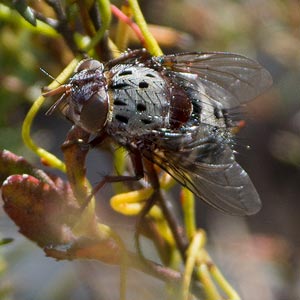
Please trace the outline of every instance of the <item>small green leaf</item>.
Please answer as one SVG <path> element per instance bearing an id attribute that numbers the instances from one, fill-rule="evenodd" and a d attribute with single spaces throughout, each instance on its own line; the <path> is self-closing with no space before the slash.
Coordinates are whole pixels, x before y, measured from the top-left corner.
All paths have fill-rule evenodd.
<path id="1" fill-rule="evenodd" d="M 11 243 L 13 240 L 13 238 L 3 238 L 1 239 L 0 240 L 0 246 L 1 246 Z"/>
<path id="2" fill-rule="evenodd" d="M 36 26 L 37 22 L 36 21 L 35 15 L 32 10 L 27 4 L 27 1 L 25 0 L 14 0 L 13 2 L 13 6 L 25 20 L 29 22 L 31 25 Z"/>

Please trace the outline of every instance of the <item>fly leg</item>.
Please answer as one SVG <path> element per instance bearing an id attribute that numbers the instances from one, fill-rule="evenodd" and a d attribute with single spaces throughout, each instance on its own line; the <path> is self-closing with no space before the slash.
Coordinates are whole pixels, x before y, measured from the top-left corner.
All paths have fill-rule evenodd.
<path id="1" fill-rule="evenodd" d="M 133 176 L 105 176 L 93 189 L 91 193 L 84 197 L 85 192 L 85 188 L 79 189 L 85 177 L 85 159 L 89 149 L 99 146 L 104 141 L 107 136 L 108 135 L 104 132 L 98 135 L 93 139 L 89 141 L 90 134 L 89 134 L 75 125 L 69 132 L 66 140 L 63 144 L 62 147 L 64 154 L 67 167 L 67 175 L 76 195 L 80 199 L 84 199 L 81 203 L 81 210 L 83 211 L 87 206 L 95 194 L 107 183 L 130 181 L 137 181 L 144 177 L 143 162 L 142 164 L 141 154 L 137 150 L 133 149 L 130 152 L 132 162 L 135 173 Z"/>
<path id="2" fill-rule="evenodd" d="M 107 183 L 123 182 L 124 181 L 128 182 L 133 181 L 137 181 L 144 177 L 144 172 L 143 165 L 140 153 L 136 151 L 137 152 L 131 152 L 130 155 L 133 165 L 135 175 L 130 176 L 130 175 L 110 176 L 105 176 L 103 180 L 95 186 L 93 192 L 96 193 Z"/>
<path id="3" fill-rule="evenodd" d="M 186 250 L 188 246 L 188 242 L 183 230 L 181 224 L 178 223 L 178 219 L 173 212 L 173 210 L 169 203 L 164 198 L 161 192 L 159 179 L 156 171 L 154 167 L 153 163 L 145 159 L 144 162 L 144 166 L 153 189 L 153 193 L 147 201 L 142 211 L 139 216 L 139 219 L 137 225 L 137 229 L 135 237 L 136 247 L 138 252 L 141 257 L 143 257 L 141 249 L 139 240 L 141 224 L 143 224 L 143 220 L 154 205 L 157 204 L 159 205 L 168 224 L 171 230 L 176 243 L 179 250 L 184 261 L 186 257 Z"/>
<path id="4" fill-rule="evenodd" d="M 156 203 L 157 202 L 157 198 L 160 194 L 160 185 L 158 177 L 153 165 L 150 161 L 144 159 L 144 163 L 147 174 L 151 183 L 152 189 L 153 187 L 153 192 L 151 196 L 147 199 L 146 203 L 139 215 L 138 218 L 136 225 L 136 229 L 134 237 L 135 242 L 135 246 L 138 254 L 145 264 L 147 264 L 147 260 L 143 255 L 140 241 L 140 237 L 142 229 L 144 225 L 144 221 L 147 215 L 151 209 Z"/>
<path id="5" fill-rule="evenodd" d="M 84 210 L 90 201 L 93 196 L 106 184 L 108 183 L 125 182 L 132 182 L 137 181 L 144 177 L 144 172 L 142 159 L 140 153 L 136 150 L 130 152 L 130 156 L 133 164 L 134 172 L 135 174 L 131 176 L 130 175 L 110 176 L 111 175 L 106 176 L 94 187 L 92 192 L 91 194 L 86 200 L 83 206 L 82 205 L 82 210 Z"/>
<path id="6" fill-rule="evenodd" d="M 71 146 L 78 145 L 83 151 L 88 150 L 91 148 L 94 148 L 98 146 L 105 140 L 107 136 L 107 132 L 103 132 L 99 134 L 95 137 L 89 141 L 87 139 L 89 138 L 90 134 L 81 129 L 81 136 L 78 135 L 73 138 L 73 136 L 70 140 L 68 137 L 61 147 L 63 151 L 64 150 Z M 75 126 L 70 130 L 72 131 L 76 130 L 78 131 L 79 130 L 77 126 Z"/>

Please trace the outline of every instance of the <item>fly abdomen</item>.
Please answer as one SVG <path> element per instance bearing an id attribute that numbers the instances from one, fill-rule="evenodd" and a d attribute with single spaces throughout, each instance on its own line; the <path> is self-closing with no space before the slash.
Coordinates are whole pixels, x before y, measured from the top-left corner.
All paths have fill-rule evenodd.
<path id="1" fill-rule="evenodd" d="M 171 89 L 170 94 L 171 94 L 170 101 L 170 113 L 169 118 L 170 126 L 172 129 L 176 129 L 182 126 L 183 125 L 189 120 L 192 113 L 192 108 L 193 108 L 191 100 L 186 92 L 183 88 L 176 84 L 170 82 Z"/>

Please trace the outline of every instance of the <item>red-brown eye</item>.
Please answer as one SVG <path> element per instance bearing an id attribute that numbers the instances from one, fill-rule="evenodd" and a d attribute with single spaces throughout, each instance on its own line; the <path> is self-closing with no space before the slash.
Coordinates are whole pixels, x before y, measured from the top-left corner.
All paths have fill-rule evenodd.
<path id="1" fill-rule="evenodd" d="M 84 59 L 86 60 L 82 60 L 78 65 L 76 69 L 76 72 L 79 72 L 85 69 L 93 70 L 98 69 L 102 70 L 103 68 L 103 64 L 97 60 L 93 59 Z"/>
<path id="2" fill-rule="evenodd" d="M 101 93 L 95 93 L 89 100 L 85 102 L 82 108 L 80 116 L 80 122 L 83 128 L 89 132 L 91 133 L 95 133 L 100 131 L 105 125 L 107 121 L 109 109 L 109 103 L 106 95 L 101 95 Z"/>

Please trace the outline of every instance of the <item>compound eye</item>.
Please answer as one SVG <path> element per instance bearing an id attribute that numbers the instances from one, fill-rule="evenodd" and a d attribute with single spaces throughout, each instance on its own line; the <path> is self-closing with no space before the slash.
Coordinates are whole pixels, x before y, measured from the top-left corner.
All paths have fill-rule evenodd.
<path id="1" fill-rule="evenodd" d="M 87 131 L 91 133 L 95 133 L 98 132 L 103 128 L 106 123 L 108 118 L 109 106 L 107 97 L 102 97 L 100 93 L 95 93 L 89 100 L 85 102 L 82 108 L 80 115 L 80 122 L 82 127 Z"/>
<path id="2" fill-rule="evenodd" d="M 93 59 L 85 59 L 80 62 L 79 63 L 76 68 L 76 72 L 79 72 L 86 69 L 93 70 L 98 69 L 103 70 L 104 67 L 102 63 L 97 60 Z"/>

